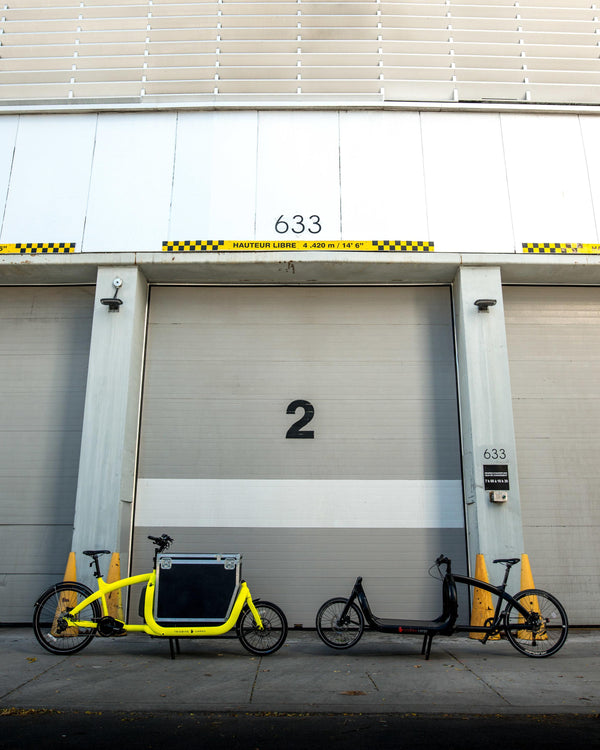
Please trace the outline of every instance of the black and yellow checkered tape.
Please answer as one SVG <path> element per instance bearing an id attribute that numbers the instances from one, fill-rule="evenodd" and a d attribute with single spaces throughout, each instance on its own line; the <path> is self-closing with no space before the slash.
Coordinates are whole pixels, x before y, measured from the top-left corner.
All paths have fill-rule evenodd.
<path id="1" fill-rule="evenodd" d="M 224 242 L 223 240 L 207 241 L 170 241 L 161 243 L 163 251 L 172 252 L 213 252 L 222 249 Z"/>
<path id="2" fill-rule="evenodd" d="M 522 253 L 555 254 L 600 254 L 600 244 L 566 243 L 522 243 Z"/>
<path id="3" fill-rule="evenodd" d="M 368 251 L 387 252 L 434 252 L 434 243 L 427 241 L 409 241 L 393 240 L 371 241 L 330 240 L 316 241 L 294 240 L 259 241 L 197 240 L 187 240 L 185 241 L 166 241 L 162 243 L 162 250 L 166 252 L 217 252 L 221 251 L 236 252 L 279 251 L 293 250 L 298 251 L 313 251 L 352 252 Z"/>
<path id="4" fill-rule="evenodd" d="M 434 243 L 426 241 L 391 241 L 385 240 L 383 241 L 373 241 L 372 244 L 374 245 L 373 249 L 380 251 L 405 252 L 434 252 Z"/>
<path id="5" fill-rule="evenodd" d="M 75 243 L 17 243 L 13 244 L 0 244 L 0 253 L 9 254 L 50 254 L 73 253 L 75 250 Z"/>

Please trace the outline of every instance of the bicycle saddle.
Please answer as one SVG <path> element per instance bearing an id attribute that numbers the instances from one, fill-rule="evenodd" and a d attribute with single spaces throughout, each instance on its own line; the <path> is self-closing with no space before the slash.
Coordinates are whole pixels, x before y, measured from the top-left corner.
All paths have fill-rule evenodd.
<path id="1" fill-rule="evenodd" d="M 508 559 L 497 559 L 493 560 L 493 563 L 501 563 L 510 565 L 514 565 L 520 562 L 520 558 L 510 558 Z"/>
<path id="2" fill-rule="evenodd" d="M 110 554 L 112 553 L 108 550 L 86 550 L 82 552 L 84 553 L 82 554 L 92 557 L 98 556 L 106 554 Z"/>

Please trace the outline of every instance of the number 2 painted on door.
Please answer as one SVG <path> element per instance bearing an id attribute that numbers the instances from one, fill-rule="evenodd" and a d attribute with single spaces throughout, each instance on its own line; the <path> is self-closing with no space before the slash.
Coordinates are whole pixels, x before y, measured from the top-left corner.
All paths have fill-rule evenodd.
<path id="1" fill-rule="evenodd" d="M 298 409 L 303 409 L 304 413 L 302 417 L 291 425 L 286 434 L 286 438 L 295 438 L 314 439 L 314 431 L 301 429 L 313 419 L 315 411 L 313 405 L 308 401 L 301 399 L 297 399 L 289 404 L 286 411 L 287 414 L 295 414 Z"/>

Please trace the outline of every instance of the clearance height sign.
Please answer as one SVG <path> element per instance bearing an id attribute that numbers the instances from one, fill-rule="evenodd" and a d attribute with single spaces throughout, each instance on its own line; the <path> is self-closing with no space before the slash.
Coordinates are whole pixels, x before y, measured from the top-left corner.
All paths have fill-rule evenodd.
<path id="1" fill-rule="evenodd" d="M 418 252 L 433 252 L 435 243 L 424 241 L 410 241 L 392 240 L 370 241 L 326 240 L 321 241 L 289 240 L 259 241 L 195 240 L 187 241 L 169 241 L 163 242 L 162 249 L 167 252 L 214 252 L 227 251 L 234 252 L 263 251 L 280 251 L 284 250 L 307 251 L 317 250 L 338 251 Z"/>
<path id="2" fill-rule="evenodd" d="M 162 250 L 166 252 L 226 252 L 281 251 L 287 250 L 302 251 L 325 251 L 362 252 L 366 251 L 387 252 L 434 252 L 434 243 L 427 241 L 401 240 L 358 241 L 338 240 L 307 241 L 301 240 L 248 241 L 244 240 L 177 240 L 162 242 Z M 15 243 L 11 244 L 0 244 L 0 254 L 51 254 L 75 252 L 76 243 Z"/>
<path id="3" fill-rule="evenodd" d="M 240 252 L 317 251 L 340 252 L 405 252 L 430 253 L 434 251 L 434 243 L 430 241 L 410 240 L 378 240 L 372 241 L 326 240 L 313 241 L 297 240 L 250 241 L 244 240 L 175 240 L 162 242 L 162 252 Z M 600 244 L 566 243 L 540 243 L 522 243 L 522 252 L 528 254 L 600 254 Z M 66 243 L 47 242 L 49 243 L 22 243 L 0 244 L 0 254 L 55 254 L 72 253 L 76 251 L 76 242 Z"/>

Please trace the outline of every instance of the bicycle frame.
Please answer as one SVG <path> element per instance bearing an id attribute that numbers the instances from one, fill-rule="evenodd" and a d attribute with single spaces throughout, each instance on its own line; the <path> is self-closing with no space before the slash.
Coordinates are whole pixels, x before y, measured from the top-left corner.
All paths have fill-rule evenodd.
<path id="1" fill-rule="evenodd" d="M 359 577 L 356 581 L 346 604 L 340 616 L 340 620 L 344 620 L 347 616 L 351 605 L 357 600 L 366 620 L 371 627 L 376 627 L 375 617 L 370 607 L 365 590 L 362 585 L 362 577 Z M 397 627 L 393 627 L 393 632 L 397 632 Z"/>
<path id="2" fill-rule="evenodd" d="M 524 618 L 523 622 L 527 622 L 530 614 L 519 602 L 506 592 L 506 588 L 508 573 L 505 576 L 503 583 L 497 586 L 487 582 L 471 577 L 453 573 L 453 577 L 455 582 L 478 588 L 497 596 L 497 600 L 494 613 L 491 624 L 479 626 L 475 625 L 461 626 L 456 626 L 455 630 L 459 632 L 476 632 L 485 633 L 489 635 L 493 634 L 500 626 L 504 619 L 503 626 L 512 630 L 522 630 L 524 626 L 520 623 L 509 624 L 506 620 L 505 615 L 508 606 L 512 605 Z M 506 602 L 506 605 L 502 611 L 502 601 Z"/>
<path id="3" fill-rule="evenodd" d="M 445 630 L 449 634 L 455 632 L 478 632 L 491 635 L 502 625 L 513 630 L 523 630 L 525 624 L 531 614 L 519 602 L 505 591 L 508 577 L 508 571 L 503 582 L 498 586 L 464 575 L 452 573 L 451 576 L 455 583 L 460 583 L 485 590 L 496 596 L 497 600 L 494 615 L 489 625 L 457 625 L 453 623 L 445 622 L 443 616 L 436 621 L 429 622 L 413 621 L 400 619 L 387 621 L 378 619 L 371 610 L 366 594 L 362 585 L 362 576 L 356 580 L 349 598 L 340 616 L 341 621 L 347 617 L 351 604 L 357 601 L 369 626 L 383 632 L 390 632 L 408 634 L 424 634 L 431 633 L 438 625 L 440 633 Z M 510 604 L 523 616 L 523 622 L 510 624 L 506 621 L 505 612 Z M 507 603 L 502 610 L 502 602 Z"/>
<path id="4" fill-rule="evenodd" d="M 347 617 L 351 604 L 357 601 L 369 626 L 381 632 L 408 634 L 417 634 L 429 636 L 433 634 L 448 634 L 454 631 L 454 616 L 444 608 L 442 615 L 435 620 L 429 621 L 394 619 L 379 619 L 372 611 L 365 591 L 362 585 L 362 577 L 358 577 L 346 604 L 340 616 L 342 621 Z"/>
<path id="5" fill-rule="evenodd" d="M 141 632 L 153 636 L 159 636 L 172 638 L 210 636 L 219 636 L 234 628 L 243 607 L 247 604 L 260 630 L 264 629 L 262 621 L 253 601 L 248 587 L 245 581 L 241 582 L 234 604 L 227 620 L 221 624 L 212 626 L 188 626 L 166 627 L 159 625 L 154 618 L 153 612 L 154 594 L 156 586 L 156 569 L 150 573 L 134 576 L 119 580 L 112 583 L 106 583 L 101 576 L 97 576 L 98 590 L 79 603 L 65 618 L 68 626 L 90 628 L 97 628 L 97 622 L 77 620 L 76 615 L 93 601 L 100 599 L 103 615 L 108 616 L 106 596 L 112 592 L 140 583 L 147 583 L 144 604 L 144 615 L 145 623 L 140 625 L 124 623 L 123 629 L 127 632 Z"/>

